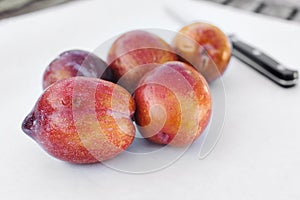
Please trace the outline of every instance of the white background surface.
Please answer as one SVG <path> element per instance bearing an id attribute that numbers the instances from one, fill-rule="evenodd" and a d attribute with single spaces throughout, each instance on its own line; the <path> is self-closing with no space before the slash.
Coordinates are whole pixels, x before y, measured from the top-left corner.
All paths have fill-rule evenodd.
<path id="1" fill-rule="evenodd" d="M 41 80 L 43 72 L 48 63 L 62 51 L 75 48 L 93 50 L 103 41 L 123 32 L 139 28 L 163 28 L 177 31 L 181 25 L 168 16 L 163 9 L 163 5 L 172 5 L 183 13 L 186 18 L 192 21 L 198 19 L 214 23 L 227 32 L 234 32 L 248 42 L 256 45 L 287 65 L 300 70 L 299 52 L 300 40 L 300 25 L 256 16 L 206 3 L 186 1 L 145 1 L 133 0 L 119 1 L 113 0 L 107 1 L 87 0 L 68 4 L 28 15 L 0 21 L 0 90 L 1 94 L 0 137 L 0 199 L 20 199 L 27 200 L 44 199 L 184 199 L 229 199 L 234 200 L 249 199 L 254 200 L 279 199 L 299 200 L 300 196 L 300 130 L 300 94 L 299 87 L 284 89 L 271 82 L 248 67 L 233 59 L 223 79 L 226 91 L 226 117 L 222 137 L 212 153 L 202 161 L 197 158 L 197 150 L 195 146 L 180 159 L 169 167 L 154 173 L 136 175 L 117 172 L 100 164 L 79 166 L 65 163 L 51 158 L 34 142 L 22 132 L 20 127 L 23 119 L 31 109 L 42 90 Z"/>

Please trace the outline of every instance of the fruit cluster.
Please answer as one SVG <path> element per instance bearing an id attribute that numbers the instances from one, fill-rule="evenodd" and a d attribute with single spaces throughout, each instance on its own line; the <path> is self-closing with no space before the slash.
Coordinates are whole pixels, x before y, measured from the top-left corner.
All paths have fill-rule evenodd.
<path id="1" fill-rule="evenodd" d="M 43 79 L 43 85 L 44 91 L 38 100 L 33 109 L 23 122 L 22 127 L 23 131 L 37 142 L 51 155 L 62 160 L 74 163 L 89 163 L 100 162 L 112 158 L 130 146 L 135 136 L 135 123 L 143 137 L 154 143 L 175 146 L 185 146 L 192 143 L 205 129 L 211 117 L 212 101 L 207 82 L 211 82 L 223 74 L 228 64 L 231 54 L 230 44 L 225 34 L 213 25 L 198 22 L 183 27 L 176 36 L 171 46 L 157 35 L 144 31 L 133 31 L 122 34 L 112 45 L 107 56 L 107 63 L 92 53 L 80 50 L 73 50 L 62 53 L 46 68 Z"/>

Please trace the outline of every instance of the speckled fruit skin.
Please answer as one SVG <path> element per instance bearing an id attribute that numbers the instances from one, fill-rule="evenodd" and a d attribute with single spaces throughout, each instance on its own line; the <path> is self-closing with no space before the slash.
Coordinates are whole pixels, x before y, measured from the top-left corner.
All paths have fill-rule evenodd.
<path id="1" fill-rule="evenodd" d="M 212 82 L 223 74 L 227 67 L 231 57 L 231 45 L 229 40 L 227 36 L 217 27 L 213 25 L 206 23 L 201 22 L 197 22 L 183 27 L 176 36 L 173 41 L 173 46 L 176 52 L 186 61 L 190 63 L 205 77 L 208 82 Z M 191 40 L 188 39 L 191 38 Z"/>
<path id="2" fill-rule="evenodd" d="M 164 63 L 168 61 L 174 61 L 178 59 L 176 54 L 169 44 L 159 37 L 151 33 L 144 31 L 139 30 L 135 30 L 126 33 L 117 38 L 110 48 L 108 56 L 107 61 L 112 70 L 117 82 L 123 75 L 128 77 L 125 79 L 134 80 L 133 83 L 138 82 L 141 77 L 142 77 L 141 73 L 144 74 L 148 70 L 137 70 L 137 67 L 144 68 L 150 65 L 147 64 L 160 64 Z M 121 85 L 126 88 L 131 87 L 130 83 Z"/>
<path id="3" fill-rule="evenodd" d="M 89 52 L 81 50 L 70 50 L 62 53 L 48 65 L 44 73 L 43 78 L 43 89 L 45 89 L 56 81 L 72 77 L 81 76 L 99 78 L 110 81 L 113 81 L 113 77 L 112 73 L 110 69 L 105 62 L 95 55 Z"/>
<path id="4" fill-rule="evenodd" d="M 137 106 L 135 117 L 138 128 L 142 135 L 149 140 L 155 143 L 162 144 L 168 144 L 174 146 L 185 146 L 192 143 L 203 131 L 206 127 L 210 119 L 212 106 L 211 97 L 207 83 L 203 76 L 197 72 L 194 68 L 182 62 L 177 61 L 173 61 L 161 65 L 145 75 L 142 79 L 134 94 L 134 98 Z"/>
<path id="5" fill-rule="evenodd" d="M 123 88 L 113 83 L 99 79 L 83 77 L 73 77 L 56 82 L 46 89 L 39 99 L 31 112 L 24 120 L 22 126 L 23 131 L 32 138 L 51 155 L 59 159 L 73 163 L 93 163 L 109 159 L 115 156 L 128 147 L 132 143 L 135 133 L 135 129 L 131 119 L 135 110 L 135 106 L 134 101 L 130 94 Z"/>

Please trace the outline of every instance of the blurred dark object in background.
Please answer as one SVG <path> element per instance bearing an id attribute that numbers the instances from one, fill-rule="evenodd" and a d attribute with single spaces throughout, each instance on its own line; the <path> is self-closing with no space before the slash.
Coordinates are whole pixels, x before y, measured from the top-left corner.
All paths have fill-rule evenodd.
<path id="1" fill-rule="evenodd" d="M 72 1 L 75 1 L 73 0 L 0 0 L 0 19 L 2 19 L 20 15 L 23 14 L 39 10 L 49 7 L 53 6 Z"/>
<path id="2" fill-rule="evenodd" d="M 208 1 L 226 6 L 230 6 L 235 8 L 257 13 L 287 20 L 291 20 L 293 21 L 300 22 L 300 0 L 205 0 L 203 1 Z"/>
<path id="3" fill-rule="evenodd" d="M 196 0 L 199 1 L 204 1 L 211 2 L 219 4 L 226 6 L 230 6 L 235 8 L 257 13 L 270 16 L 293 21 L 300 22 L 300 0 Z M 0 20 L 2 19 L 20 15 L 39 10 L 64 3 L 74 1 L 76 0 L 0 0 Z"/>

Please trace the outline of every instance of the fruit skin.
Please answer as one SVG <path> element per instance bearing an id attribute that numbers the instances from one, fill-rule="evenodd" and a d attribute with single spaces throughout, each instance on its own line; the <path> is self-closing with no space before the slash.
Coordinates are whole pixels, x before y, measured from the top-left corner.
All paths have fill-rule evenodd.
<path id="1" fill-rule="evenodd" d="M 33 109 L 23 122 L 22 127 L 23 131 L 32 138 L 51 155 L 59 159 L 73 163 L 93 163 L 112 158 L 128 147 L 134 139 L 135 129 L 131 119 L 135 110 L 135 106 L 134 101 L 129 93 L 123 88 L 113 83 L 99 79 L 83 77 L 73 77 L 56 82 L 46 89 L 37 102 Z"/>
<path id="2" fill-rule="evenodd" d="M 143 69 L 139 70 L 137 68 L 144 68 L 150 65 L 153 66 L 152 64 L 160 64 L 164 63 L 168 61 L 174 61 L 178 59 L 176 54 L 169 44 L 159 37 L 151 33 L 145 31 L 139 30 L 135 30 L 126 33 L 117 38 L 110 48 L 108 56 L 107 61 L 112 70 L 117 81 L 124 76 L 129 80 L 133 80 L 133 83 L 137 83 L 140 79 L 147 71 Z M 124 88 L 134 88 L 129 82 L 121 84 Z M 153 68 L 149 68 L 149 72 Z"/>
<path id="3" fill-rule="evenodd" d="M 207 83 L 203 76 L 197 72 L 194 68 L 182 62 L 177 61 L 173 61 L 161 65 L 145 75 L 140 82 L 139 85 L 134 94 L 134 98 L 137 106 L 135 114 L 135 117 L 138 128 L 142 135 L 149 140 L 155 143 L 162 144 L 168 144 L 174 146 L 185 146 L 193 142 L 202 132 L 206 127 L 210 119 L 212 106 L 211 97 Z"/>
<path id="4" fill-rule="evenodd" d="M 201 73 L 205 77 L 208 82 L 212 82 L 223 74 L 227 67 L 231 57 L 231 45 L 229 40 L 227 36 L 217 27 L 211 24 L 206 23 L 202 22 L 196 22 L 183 27 L 175 37 L 173 41 L 173 46 L 175 50 L 183 59 L 183 61 L 187 61 Z"/>
<path id="5" fill-rule="evenodd" d="M 77 76 L 81 76 L 99 78 L 110 81 L 113 81 L 113 76 L 110 68 L 108 68 L 105 62 L 95 55 L 89 52 L 81 50 L 70 50 L 62 53 L 48 65 L 44 73 L 43 78 L 43 89 L 46 89 L 50 85 L 59 80 L 63 79 Z"/>

